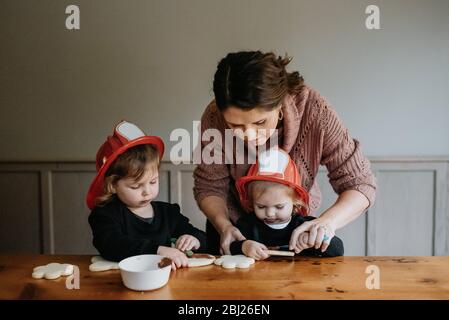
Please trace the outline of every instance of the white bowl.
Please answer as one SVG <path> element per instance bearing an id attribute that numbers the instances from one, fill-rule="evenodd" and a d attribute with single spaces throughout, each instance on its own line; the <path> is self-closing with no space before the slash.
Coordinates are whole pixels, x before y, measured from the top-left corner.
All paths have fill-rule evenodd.
<path id="1" fill-rule="evenodd" d="M 122 280 L 125 286 L 130 289 L 138 291 L 154 290 L 163 287 L 168 282 L 170 274 L 171 266 L 169 265 L 162 268 L 158 268 L 158 263 L 165 257 L 158 255 L 140 255 L 138 256 L 133 256 L 125 259 L 119 262 L 119 268 L 121 272 Z"/>

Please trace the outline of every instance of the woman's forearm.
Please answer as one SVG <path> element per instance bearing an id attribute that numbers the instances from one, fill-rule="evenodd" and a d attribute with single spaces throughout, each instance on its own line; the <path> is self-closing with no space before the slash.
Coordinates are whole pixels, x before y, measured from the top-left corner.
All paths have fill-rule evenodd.
<path id="1" fill-rule="evenodd" d="M 368 208 L 369 204 L 368 200 L 364 194 L 356 190 L 347 190 L 340 194 L 338 198 L 335 203 L 320 216 L 320 219 L 324 220 L 332 226 L 336 230 L 341 228 L 357 218 L 362 213 Z"/>
<path id="2" fill-rule="evenodd" d="M 219 233 L 222 233 L 224 229 L 232 224 L 230 220 L 228 215 L 228 211 L 225 200 L 223 198 L 216 196 L 208 196 L 199 201 L 199 206 L 201 210 Z"/>

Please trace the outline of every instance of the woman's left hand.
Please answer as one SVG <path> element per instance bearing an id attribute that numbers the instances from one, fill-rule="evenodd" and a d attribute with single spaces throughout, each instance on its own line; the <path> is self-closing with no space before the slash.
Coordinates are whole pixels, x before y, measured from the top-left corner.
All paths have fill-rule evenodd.
<path id="1" fill-rule="evenodd" d="M 305 232 L 309 232 L 308 239 L 308 243 L 309 247 L 313 247 L 318 250 L 320 247 L 322 252 L 326 251 L 332 239 L 335 235 L 335 230 L 331 224 L 325 220 L 318 218 L 313 220 L 305 222 L 299 226 L 293 231 L 290 239 L 289 248 L 291 250 L 295 250 L 296 253 L 298 253 L 302 250 L 299 244 L 300 235 Z"/>

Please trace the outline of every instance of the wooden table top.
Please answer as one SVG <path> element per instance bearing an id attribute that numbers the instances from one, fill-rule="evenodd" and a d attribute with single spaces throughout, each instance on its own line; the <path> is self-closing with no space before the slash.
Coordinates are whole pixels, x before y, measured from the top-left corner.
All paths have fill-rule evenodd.
<path id="1" fill-rule="evenodd" d="M 289 258 L 279 258 L 257 262 L 249 269 L 225 269 L 214 265 L 196 268 L 186 268 L 171 272 L 170 279 L 167 285 L 154 291 L 140 292 L 131 291 L 122 284 L 119 270 L 100 272 L 90 272 L 88 268 L 91 256 L 69 255 L 62 256 L 36 255 L 0 255 L 0 299 L 182 299 L 205 300 L 222 299 L 247 299 L 251 300 L 264 299 L 449 299 L 449 257 L 358 257 L 312 258 L 303 257 Z M 67 290 L 65 276 L 55 280 L 33 279 L 31 275 L 33 268 L 52 262 L 69 263 L 80 267 L 80 290 Z M 376 265 L 380 271 L 380 289 L 368 289 L 365 283 L 370 274 L 365 273 L 369 265 Z"/>

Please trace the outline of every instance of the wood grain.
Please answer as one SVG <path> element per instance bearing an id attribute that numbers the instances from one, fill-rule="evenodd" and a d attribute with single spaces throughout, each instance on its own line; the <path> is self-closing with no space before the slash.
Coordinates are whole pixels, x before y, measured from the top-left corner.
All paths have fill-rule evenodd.
<path id="1" fill-rule="evenodd" d="M 0 299 L 200 299 L 337 299 L 449 299 L 449 257 L 349 257 L 327 258 L 279 257 L 255 263 L 250 269 L 241 269 L 229 270 L 214 265 L 188 269 L 181 269 L 171 273 L 169 283 L 161 289 L 148 292 L 136 292 L 126 289 L 122 284 L 119 270 L 95 273 L 88 270 L 89 263 L 91 256 L 8 255 L 7 255 L 0 255 Z M 68 290 L 65 286 L 66 278 L 62 277 L 56 280 L 38 280 L 30 278 L 33 267 L 46 264 L 51 262 L 70 263 L 78 266 L 80 270 L 80 290 Z M 380 289 L 367 289 L 365 283 L 367 276 L 365 269 L 371 265 L 377 265 L 380 270 Z"/>

